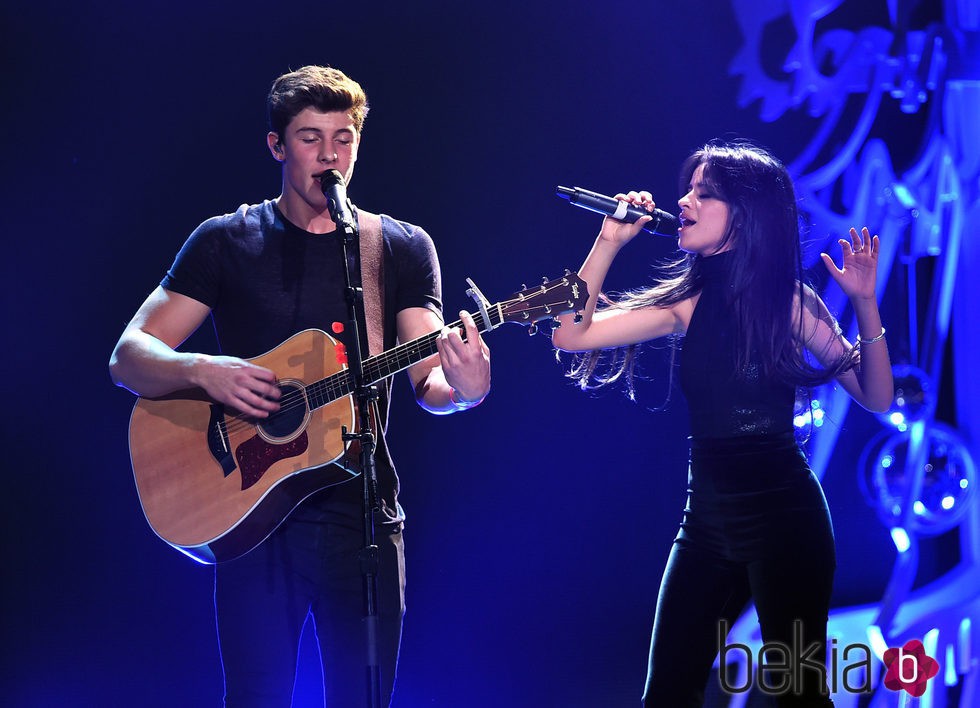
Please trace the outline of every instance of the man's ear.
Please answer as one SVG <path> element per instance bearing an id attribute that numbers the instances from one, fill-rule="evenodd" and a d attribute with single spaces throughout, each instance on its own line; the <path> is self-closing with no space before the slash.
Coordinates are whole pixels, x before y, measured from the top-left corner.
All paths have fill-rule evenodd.
<path id="1" fill-rule="evenodd" d="M 267 135 L 267 144 L 275 160 L 282 162 L 284 159 L 284 151 L 282 142 L 278 134 L 274 132 L 269 132 Z"/>

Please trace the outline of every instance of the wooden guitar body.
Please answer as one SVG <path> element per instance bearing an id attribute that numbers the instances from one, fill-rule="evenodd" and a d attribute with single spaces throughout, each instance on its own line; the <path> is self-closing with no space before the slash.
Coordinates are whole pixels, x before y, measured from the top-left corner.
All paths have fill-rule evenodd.
<path id="1" fill-rule="evenodd" d="M 202 391 L 181 391 L 159 399 L 140 398 L 133 411 L 130 426 L 130 451 L 138 492 L 148 523 L 159 536 L 197 560 L 213 562 L 241 555 L 266 537 L 304 497 L 322 488 L 348 480 L 357 473 L 332 463 L 343 455 L 342 429 L 355 430 L 355 409 L 352 397 L 347 395 L 321 406 L 311 406 L 306 385 L 345 370 L 343 346 L 323 331 L 306 329 L 269 352 L 249 361 L 277 372 L 282 393 L 281 411 L 265 421 L 249 422 L 208 399 Z"/>

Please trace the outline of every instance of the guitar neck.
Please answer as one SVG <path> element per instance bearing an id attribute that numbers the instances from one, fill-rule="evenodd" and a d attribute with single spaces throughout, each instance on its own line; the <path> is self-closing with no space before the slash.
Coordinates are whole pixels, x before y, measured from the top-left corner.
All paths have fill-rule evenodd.
<path id="1" fill-rule="evenodd" d="M 371 384 L 381 381 L 437 353 L 436 342 L 441 333 L 440 329 L 399 345 L 383 353 L 369 357 L 363 363 L 364 378 Z M 350 371 L 346 369 L 335 374 L 308 385 L 306 391 L 311 411 L 355 392 L 356 384 Z M 484 318 L 480 311 L 472 315 L 478 331 L 486 332 L 502 324 L 503 320 L 500 304 L 488 307 L 488 317 Z M 450 328 L 460 328 L 465 341 L 466 336 L 462 321 L 458 320 L 446 326 Z"/>

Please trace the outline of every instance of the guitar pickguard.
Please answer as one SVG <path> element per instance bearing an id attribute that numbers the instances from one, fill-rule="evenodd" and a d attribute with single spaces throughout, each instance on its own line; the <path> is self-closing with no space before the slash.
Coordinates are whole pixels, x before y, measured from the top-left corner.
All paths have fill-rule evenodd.
<path id="1" fill-rule="evenodd" d="M 307 433 L 305 429 L 298 437 L 286 443 L 278 444 L 271 444 L 258 435 L 253 436 L 238 446 L 236 450 L 236 456 L 242 476 L 242 491 L 257 483 L 269 468 L 278 461 L 303 454 L 309 446 Z"/>

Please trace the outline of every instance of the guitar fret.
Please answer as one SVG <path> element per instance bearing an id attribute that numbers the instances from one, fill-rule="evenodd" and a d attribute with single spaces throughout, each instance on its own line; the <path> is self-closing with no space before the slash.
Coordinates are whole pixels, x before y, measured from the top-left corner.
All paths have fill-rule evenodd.
<path id="1" fill-rule="evenodd" d="M 436 352 L 435 342 L 436 337 L 430 334 L 422 338 L 397 347 L 385 354 L 370 358 L 365 364 L 365 372 L 369 381 L 377 381 L 398 372 Z"/>
<path id="2" fill-rule="evenodd" d="M 487 306 L 485 318 L 482 311 L 472 315 L 478 332 L 487 332 L 508 321 L 534 323 L 542 316 L 530 317 L 528 310 L 537 309 L 549 314 L 559 314 L 573 310 L 574 300 L 581 306 L 588 295 L 582 299 L 575 285 L 570 299 L 562 296 L 551 302 L 543 304 L 536 303 L 553 288 L 566 291 L 570 285 L 568 275 L 559 282 L 553 281 L 541 286 L 539 290 L 526 295 L 520 293 L 506 303 L 508 311 L 505 315 L 505 303 Z M 373 384 L 391 376 L 433 355 L 438 351 L 436 343 L 441 331 L 436 331 L 397 346 L 387 352 L 370 357 L 364 362 L 363 371 L 365 379 Z M 305 387 L 311 411 L 355 392 L 353 377 L 349 370 L 344 370 Z M 460 319 L 446 326 L 462 330 L 465 338 L 465 330 Z"/>

